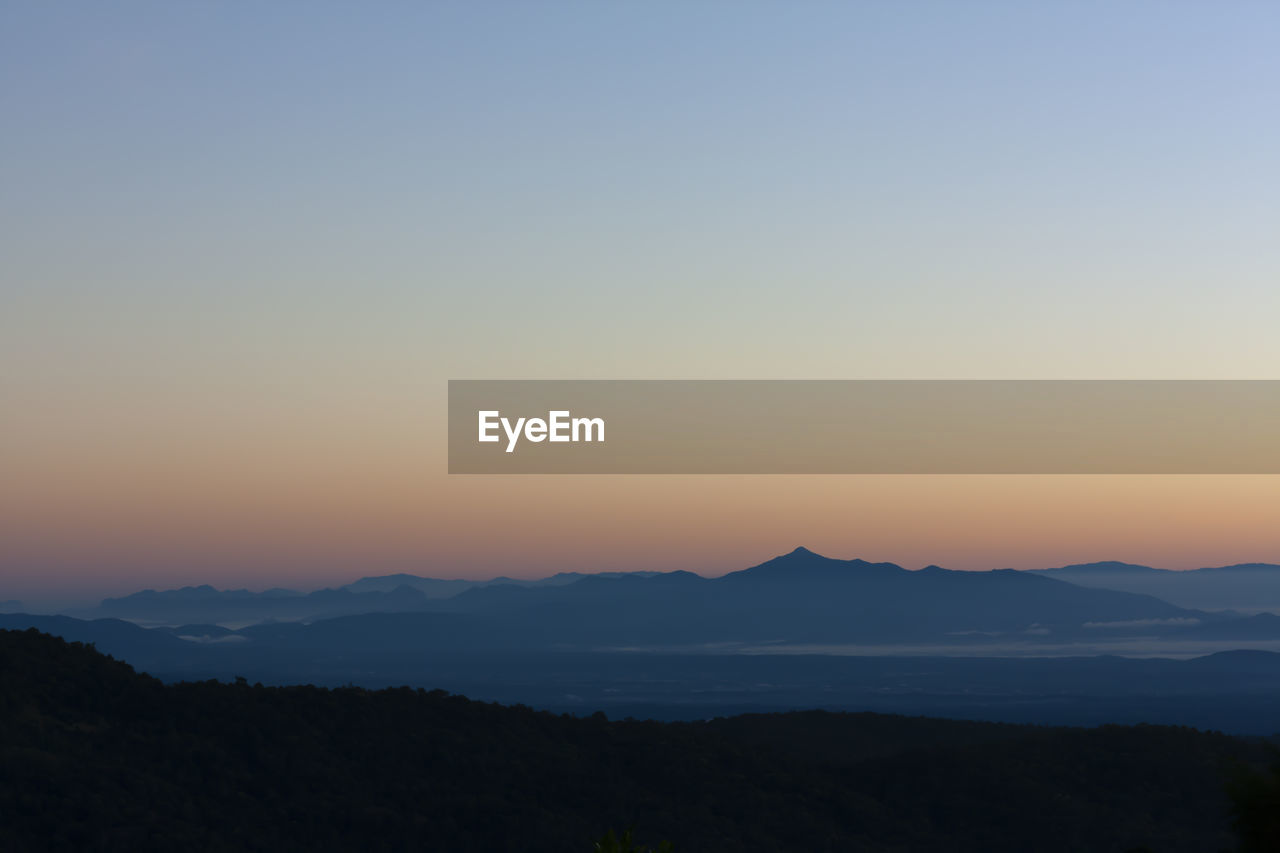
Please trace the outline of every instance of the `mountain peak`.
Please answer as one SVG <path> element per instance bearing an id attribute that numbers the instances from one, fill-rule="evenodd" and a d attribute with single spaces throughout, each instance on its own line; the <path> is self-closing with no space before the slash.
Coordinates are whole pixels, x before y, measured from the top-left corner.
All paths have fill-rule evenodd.
<path id="1" fill-rule="evenodd" d="M 774 558 L 751 568 L 731 573 L 724 577 L 755 578 L 783 578 L 844 579 L 869 572 L 901 572 L 906 570 L 892 563 L 871 563 L 860 559 L 842 560 L 821 555 L 802 546 L 786 554 Z"/>

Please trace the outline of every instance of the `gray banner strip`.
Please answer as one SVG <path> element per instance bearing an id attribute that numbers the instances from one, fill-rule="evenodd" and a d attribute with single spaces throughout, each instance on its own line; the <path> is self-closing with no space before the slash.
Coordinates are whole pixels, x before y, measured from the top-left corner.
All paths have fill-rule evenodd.
<path id="1" fill-rule="evenodd" d="M 453 380 L 449 382 L 449 472 L 460 474 L 960 474 L 995 473 L 1082 474 L 1280 474 L 1280 380 L 955 381 L 947 380 Z"/>

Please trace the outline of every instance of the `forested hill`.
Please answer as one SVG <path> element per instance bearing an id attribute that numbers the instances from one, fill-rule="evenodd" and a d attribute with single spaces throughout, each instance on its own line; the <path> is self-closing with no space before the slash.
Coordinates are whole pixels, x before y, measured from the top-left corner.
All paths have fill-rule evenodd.
<path id="1" fill-rule="evenodd" d="M 862 714 L 804 713 L 747 716 L 700 723 L 655 723 L 560 716 L 418 690 L 279 688 L 209 682 L 164 685 L 92 650 L 32 631 L 0 633 L 0 850 L 382 850 L 589 851 L 606 829 L 635 825 L 640 841 L 671 840 L 677 853 L 713 851 L 1026 851 L 1224 850 L 1235 846 L 1222 779 L 1231 761 L 1259 759 L 1259 746 L 1218 734 L 1163 727 L 1048 729 Z"/>

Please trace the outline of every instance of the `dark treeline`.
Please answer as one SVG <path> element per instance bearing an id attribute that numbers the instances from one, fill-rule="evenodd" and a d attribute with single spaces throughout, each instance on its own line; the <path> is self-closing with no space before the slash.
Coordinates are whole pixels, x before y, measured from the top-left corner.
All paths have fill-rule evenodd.
<path id="1" fill-rule="evenodd" d="M 287 688 L 206 682 L 165 685 L 93 650 L 33 631 L 0 633 L 0 850 L 398 850 L 589 851 L 608 829 L 638 826 L 637 837 L 671 840 L 676 851 L 1025 851 L 1225 850 L 1237 847 L 1224 780 L 1267 759 L 1264 744 L 1174 727 L 1041 728 L 865 714 L 810 712 L 751 715 L 694 724 L 578 718 L 478 702 L 436 691 Z"/>

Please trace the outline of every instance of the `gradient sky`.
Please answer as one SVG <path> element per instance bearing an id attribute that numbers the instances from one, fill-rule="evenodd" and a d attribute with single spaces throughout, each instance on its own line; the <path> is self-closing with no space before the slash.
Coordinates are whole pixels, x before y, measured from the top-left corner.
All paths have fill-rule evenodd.
<path id="1" fill-rule="evenodd" d="M 963 568 L 1032 567 L 1107 558 L 1178 567 L 1280 558 L 1280 477 L 447 477 L 444 409 L 447 378 L 1277 378 L 1280 370 L 1280 8 L 1271 3 L 322 3 L 178 2 L 95 4 L 13 2 L 0 9 L 0 599 L 50 600 L 191 583 L 312 588 L 394 569 L 461 576 L 534 575 L 562 569 L 686 568 L 714 575 L 804 545 L 834 555 Z"/>

